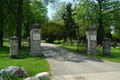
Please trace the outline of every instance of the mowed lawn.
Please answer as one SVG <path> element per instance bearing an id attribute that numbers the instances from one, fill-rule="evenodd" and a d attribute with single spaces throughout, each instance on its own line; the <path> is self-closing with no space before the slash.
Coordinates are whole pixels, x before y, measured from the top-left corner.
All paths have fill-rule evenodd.
<path id="1" fill-rule="evenodd" d="M 97 51 L 98 55 L 97 56 L 93 55 L 90 55 L 86 53 L 85 45 L 81 45 L 83 44 L 79 45 L 79 46 L 78 53 L 77 51 L 77 44 L 73 44 L 72 46 L 69 44 L 64 44 L 62 45 L 58 45 L 69 50 L 73 51 L 77 53 L 82 54 L 87 56 L 101 59 L 115 62 L 119 62 L 120 64 L 120 48 L 111 48 L 111 56 L 106 56 L 102 55 L 102 48 L 97 48 Z"/>
<path id="2" fill-rule="evenodd" d="M 19 55 L 19 58 L 17 59 L 11 59 L 9 58 L 10 50 L 9 43 L 8 42 L 4 42 L 4 46 L 7 46 L 5 47 L 0 47 L 0 70 L 6 68 L 10 66 L 14 66 L 23 67 L 27 72 L 29 77 L 30 76 L 34 76 L 39 73 L 42 72 L 50 72 L 50 66 L 47 61 L 47 59 L 46 61 L 43 54 L 41 57 L 29 57 L 29 47 L 27 47 L 19 49 L 19 53 L 18 51 Z M 22 43 L 22 45 L 26 45 L 28 44 Z"/>

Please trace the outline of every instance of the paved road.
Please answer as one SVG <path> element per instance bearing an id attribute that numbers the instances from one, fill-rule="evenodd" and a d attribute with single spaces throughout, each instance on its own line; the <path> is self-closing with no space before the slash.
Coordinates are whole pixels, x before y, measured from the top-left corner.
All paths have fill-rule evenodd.
<path id="1" fill-rule="evenodd" d="M 107 61 L 102 60 L 98 59 L 91 58 L 86 56 L 75 53 L 71 51 L 69 51 L 65 49 L 52 44 L 44 43 L 42 43 L 43 51 L 42 51 L 45 55 L 46 58 L 50 64 L 51 70 L 51 71 L 53 74 L 54 75 L 52 79 L 50 80 L 120 80 L 120 63 L 118 63 Z"/>

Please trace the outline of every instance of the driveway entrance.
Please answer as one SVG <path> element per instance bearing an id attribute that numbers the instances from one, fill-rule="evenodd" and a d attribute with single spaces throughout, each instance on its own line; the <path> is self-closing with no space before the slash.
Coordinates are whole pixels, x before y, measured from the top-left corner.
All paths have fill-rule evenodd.
<path id="1" fill-rule="evenodd" d="M 102 60 L 89 57 L 69 51 L 65 49 L 52 44 L 46 43 L 42 43 L 42 47 L 43 49 L 42 53 L 46 56 L 45 57 L 48 61 L 50 63 L 51 71 L 53 74 L 54 75 L 52 80 L 120 80 L 120 63 L 118 63 L 107 61 Z"/>

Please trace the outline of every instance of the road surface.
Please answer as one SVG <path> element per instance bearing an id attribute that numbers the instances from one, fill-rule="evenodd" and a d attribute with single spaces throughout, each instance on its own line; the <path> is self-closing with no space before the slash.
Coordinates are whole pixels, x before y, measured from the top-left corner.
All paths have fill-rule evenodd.
<path id="1" fill-rule="evenodd" d="M 120 80 L 120 63 L 113 62 L 97 59 L 89 57 L 69 51 L 65 49 L 52 44 L 47 43 L 43 43 L 41 44 L 43 49 L 42 52 L 44 54 L 46 59 L 49 63 L 51 68 L 51 72 L 53 73 L 53 78 L 50 80 Z"/>

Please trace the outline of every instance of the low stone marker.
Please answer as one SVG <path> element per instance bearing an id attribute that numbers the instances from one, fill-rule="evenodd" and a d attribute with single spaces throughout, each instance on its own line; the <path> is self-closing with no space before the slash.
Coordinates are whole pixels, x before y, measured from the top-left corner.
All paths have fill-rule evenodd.
<path id="1" fill-rule="evenodd" d="M 10 38 L 10 53 L 9 57 L 12 58 L 18 58 L 18 38 L 15 36 L 14 36 Z"/>
<path id="2" fill-rule="evenodd" d="M 107 38 L 106 38 L 102 40 L 103 53 L 103 55 L 111 55 L 111 39 Z"/>

